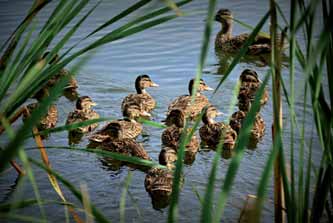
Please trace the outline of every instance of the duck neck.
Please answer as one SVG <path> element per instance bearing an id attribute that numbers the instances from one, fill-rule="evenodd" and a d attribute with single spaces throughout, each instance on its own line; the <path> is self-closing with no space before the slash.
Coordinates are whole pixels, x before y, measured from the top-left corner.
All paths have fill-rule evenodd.
<path id="1" fill-rule="evenodd" d="M 212 118 L 206 116 L 208 115 L 204 115 L 202 118 L 203 123 L 207 125 L 212 124 L 216 123 L 214 122 L 216 121 Z"/>
<path id="2" fill-rule="evenodd" d="M 232 22 L 230 21 L 225 21 L 221 23 L 221 28 L 220 35 L 226 38 L 231 38 L 232 36 Z"/>

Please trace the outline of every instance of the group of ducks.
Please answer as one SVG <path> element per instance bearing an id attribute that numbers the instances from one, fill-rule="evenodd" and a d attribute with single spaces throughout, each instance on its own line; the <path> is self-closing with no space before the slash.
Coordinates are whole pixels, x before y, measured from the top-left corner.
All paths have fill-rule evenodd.
<path id="1" fill-rule="evenodd" d="M 194 98 L 192 102 L 192 92 L 195 83 L 194 79 L 190 80 L 188 87 L 189 94 L 177 97 L 168 107 L 166 118 L 164 122 L 167 127 L 161 135 L 162 147 L 159 156 L 159 163 L 168 168 L 152 168 L 148 170 L 145 180 L 145 188 L 152 198 L 154 207 L 163 207 L 167 205 L 172 189 L 173 176 L 172 171 L 177 155 L 182 134 L 187 122 L 194 120 L 202 115 L 203 124 L 199 130 L 201 144 L 213 149 L 217 148 L 218 144 L 222 141 L 223 151 L 233 151 L 242 123 L 254 100 L 255 95 L 260 86 L 261 82 L 255 70 L 245 69 L 240 76 L 240 89 L 238 97 L 238 106 L 239 110 L 232 115 L 229 123 L 215 121 L 216 117 L 221 114 L 201 92 L 212 90 L 201 78 Z M 148 75 L 141 75 L 136 78 L 135 85 L 136 93 L 128 95 L 123 99 L 121 107 L 123 118 L 109 122 L 105 126 L 89 135 L 89 143 L 88 148 L 97 148 L 136 157 L 147 160 L 151 159 L 141 144 L 137 143 L 135 139 L 142 133 L 142 126 L 138 119 L 143 118 L 150 119 L 152 110 L 157 106 L 154 98 L 145 90 L 150 87 L 158 87 Z M 215 45 L 226 52 L 237 52 L 250 35 L 244 34 L 237 36 L 232 36 L 232 13 L 226 9 L 220 9 L 214 18 L 222 24 L 222 30 L 217 34 Z M 96 105 L 89 96 L 82 96 L 77 99 L 75 110 L 68 115 L 66 125 L 99 118 L 98 113 L 92 109 Z M 257 36 L 255 42 L 248 49 L 248 54 L 256 55 L 270 52 L 270 38 Z M 192 164 L 200 146 L 199 139 L 194 133 L 185 148 L 185 163 Z M 253 127 L 250 133 L 250 141 L 257 143 L 265 133 L 265 124 L 260 114 L 257 113 Z M 41 119 L 38 129 L 46 129 L 55 127 L 57 119 L 57 112 L 56 105 L 51 105 L 46 116 Z M 39 100 L 47 95 L 47 89 L 53 86 L 64 75 L 69 74 L 63 69 L 59 74 L 53 77 L 40 92 L 36 93 L 35 98 Z M 96 129 L 99 125 L 96 123 L 70 130 L 70 134 L 81 136 Z M 71 95 L 76 95 L 77 83 L 74 78 L 71 78 L 68 85 L 64 91 L 69 91 Z M 260 101 L 262 106 L 268 101 L 268 93 L 266 89 L 264 94 Z M 39 103 L 26 106 L 32 111 Z M 55 59 L 49 63 L 56 63 Z M 191 132 L 191 127 L 186 129 Z"/>

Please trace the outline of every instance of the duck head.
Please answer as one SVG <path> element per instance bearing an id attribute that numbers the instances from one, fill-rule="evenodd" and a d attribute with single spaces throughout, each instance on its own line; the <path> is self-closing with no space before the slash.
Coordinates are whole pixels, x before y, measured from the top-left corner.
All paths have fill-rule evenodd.
<path id="1" fill-rule="evenodd" d="M 79 97 L 76 103 L 76 109 L 81 110 L 90 110 L 93 106 L 97 105 L 96 103 L 92 101 L 92 99 L 88 96 L 81 96 L 83 97 Z"/>
<path id="2" fill-rule="evenodd" d="M 165 121 L 166 125 L 169 126 L 174 125 L 179 128 L 183 128 L 185 125 L 185 123 L 186 119 L 185 114 L 182 110 L 178 109 L 173 109 L 168 115 Z"/>
<path id="3" fill-rule="evenodd" d="M 232 27 L 232 22 L 233 16 L 230 10 L 228 9 L 220 9 L 215 16 L 215 21 L 222 23 L 223 33 L 228 33 L 229 31 L 231 35 Z"/>
<path id="4" fill-rule="evenodd" d="M 239 133 L 239 129 L 240 130 L 242 125 L 242 121 L 243 121 L 246 115 L 247 114 L 243 111 L 238 111 L 236 112 L 232 115 L 232 116 L 230 120 L 230 126 L 238 133 Z"/>
<path id="5" fill-rule="evenodd" d="M 256 71 L 250 69 L 246 69 L 241 73 L 240 77 L 240 81 L 243 82 L 250 82 L 259 83 L 260 81 L 258 77 L 258 73 L 257 75 Z"/>
<path id="6" fill-rule="evenodd" d="M 214 106 L 211 105 L 205 108 L 204 109 L 204 113 L 202 117 L 202 120 L 204 124 L 211 124 L 215 123 L 215 120 L 214 119 L 218 116 L 222 114 L 222 113 L 217 110 Z"/>
<path id="7" fill-rule="evenodd" d="M 159 85 L 153 82 L 149 76 L 144 74 L 145 75 L 140 75 L 136 78 L 135 85 L 136 90 L 138 94 L 146 93 L 145 88 L 152 87 L 158 87 Z"/>
<path id="8" fill-rule="evenodd" d="M 208 86 L 203 80 L 204 79 L 200 79 L 199 85 L 197 91 L 197 95 L 200 95 L 200 92 L 205 91 L 207 91 L 214 90 L 214 89 Z M 192 95 L 193 88 L 194 88 L 195 79 L 191 79 L 189 83 L 188 90 L 189 88 L 189 94 Z"/>
<path id="9" fill-rule="evenodd" d="M 110 137 L 116 139 L 122 139 L 123 137 L 123 132 L 121 128 L 121 125 L 120 124 L 115 122 L 112 122 L 108 124 L 105 130 Z"/>

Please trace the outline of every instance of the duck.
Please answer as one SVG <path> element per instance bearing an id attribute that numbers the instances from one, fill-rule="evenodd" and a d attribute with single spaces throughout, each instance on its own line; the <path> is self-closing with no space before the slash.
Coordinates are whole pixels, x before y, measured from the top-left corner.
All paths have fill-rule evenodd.
<path id="1" fill-rule="evenodd" d="M 202 119 L 202 121 L 204 124 L 199 130 L 200 137 L 202 142 L 212 149 L 216 149 L 219 143 L 221 136 L 224 135 L 223 148 L 228 150 L 232 150 L 234 148 L 237 137 L 237 135 L 236 131 L 231 128 L 229 124 L 226 124 L 222 122 L 217 122 L 213 119 L 220 114 L 219 113 L 215 107 L 211 105 L 211 106 L 206 107 L 203 112 L 204 112 Z"/>
<path id="2" fill-rule="evenodd" d="M 210 105 L 210 103 L 207 97 L 201 94 L 202 91 L 207 91 L 214 90 L 206 84 L 203 79 L 200 79 L 200 80 L 196 95 L 193 103 L 191 103 L 192 98 L 191 98 L 193 87 L 194 87 L 195 79 L 191 79 L 189 82 L 188 86 L 189 94 L 187 95 L 183 95 L 178 97 L 174 100 L 171 103 L 168 107 L 168 109 L 167 116 L 172 110 L 176 109 L 180 109 L 184 111 L 186 116 L 190 118 L 190 120 L 194 120 L 201 112 L 204 107 L 208 105 Z"/>
<path id="3" fill-rule="evenodd" d="M 257 92 L 260 87 L 262 81 L 258 78 L 258 74 L 253 70 L 249 69 L 245 69 L 241 74 L 239 79 L 240 81 L 240 88 L 238 96 L 238 106 L 240 110 L 245 111 L 249 111 L 251 104 L 254 101 L 256 92 Z M 266 88 L 260 100 L 260 105 L 262 106 L 266 104 L 269 99 L 269 94 L 267 88 Z"/>
<path id="4" fill-rule="evenodd" d="M 122 112 L 124 111 L 126 107 L 127 107 L 134 104 L 140 106 L 141 109 L 146 112 L 149 113 L 154 109 L 156 105 L 156 101 L 154 99 L 146 90 L 146 88 L 151 87 L 158 87 L 159 85 L 153 82 L 149 76 L 145 74 L 143 75 L 139 75 L 136 79 L 135 84 L 136 94 L 131 94 L 125 97 L 122 102 L 121 108 Z"/>
<path id="5" fill-rule="evenodd" d="M 245 33 L 235 36 L 232 35 L 233 23 L 233 16 L 232 12 L 228 9 L 220 9 L 217 13 L 215 17 L 215 21 L 221 23 L 221 30 L 217 33 L 215 41 L 215 47 L 217 50 L 221 50 L 225 53 L 235 54 L 239 52 L 242 47 L 249 38 L 251 34 Z M 268 54 L 271 52 L 271 38 L 258 34 L 255 38 L 253 42 L 248 48 L 246 54 L 251 55 L 258 56 Z M 281 47 L 284 48 L 284 46 Z"/>
<path id="6" fill-rule="evenodd" d="M 166 207 L 169 205 L 172 192 L 173 182 L 173 172 L 170 170 L 166 168 L 161 168 L 155 167 L 150 169 L 149 169 L 146 175 L 144 183 L 145 188 L 152 200 L 152 202 L 153 208 L 158 210 Z M 182 188 L 184 179 L 181 176 L 180 181 L 180 188 L 181 186 Z"/>
<path id="7" fill-rule="evenodd" d="M 98 119 L 100 117 L 98 113 L 91 108 L 96 105 L 89 96 L 81 96 L 77 101 L 75 110 L 72 112 L 70 112 L 67 118 L 66 125 L 69 124 L 79 123 L 80 122 L 94 119 Z M 99 123 L 95 123 L 87 126 L 80 127 L 74 130 L 71 131 L 73 132 L 82 133 L 86 133 L 91 131 L 97 128 Z"/>
<path id="8" fill-rule="evenodd" d="M 123 154 L 129 156 L 137 157 L 146 160 L 151 160 L 148 154 L 141 144 L 137 143 L 134 139 L 130 138 L 126 138 L 126 137 L 123 133 L 123 126 L 119 123 L 113 123 L 109 128 L 109 133 L 111 137 L 107 140 L 103 141 L 98 147 L 99 148 L 108 151 Z"/>
<path id="9" fill-rule="evenodd" d="M 56 126 L 58 119 L 58 110 L 56 105 L 55 104 L 51 104 L 48 109 L 47 114 L 42 117 L 41 118 L 38 123 L 36 127 L 37 127 L 38 131 L 41 131 L 53 128 Z M 22 118 L 24 122 L 37 107 L 38 109 L 39 103 L 37 102 L 35 103 L 27 104 L 26 109 L 23 113 L 23 117 Z"/>
<path id="10" fill-rule="evenodd" d="M 94 147 L 104 141 L 109 141 L 107 140 L 112 139 L 112 131 L 111 131 L 114 127 L 114 125 L 120 126 L 120 130 L 122 133 L 123 137 L 129 139 L 133 139 L 140 135 L 142 131 L 142 124 L 136 121 L 137 117 L 146 116 L 149 114 L 146 112 L 142 112 L 142 111 L 138 105 L 133 105 L 126 107 L 123 113 L 124 118 L 122 119 L 114 120 L 105 125 L 103 128 L 94 133 L 89 137 L 89 141 L 91 142 L 90 146 Z"/>
<path id="11" fill-rule="evenodd" d="M 77 81 L 70 73 L 68 69 L 63 68 L 61 69 L 60 69 L 58 73 L 52 76 L 47 82 L 44 87 L 33 96 L 33 98 L 39 99 L 45 90 L 46 89 L 48 90 L 53 87 L 59 82 L 61 78 L 65 76 L 69 76 L 68 84 L 66 85 L 64 89 L 64 93 L 69 94 L 70 91 L 72 96 L 73 95 L 78 95 L 77 91 L 78 85 Z M 50 60 L 49 65 L 55 65 L 59 60 L 59 55 L 57 54 Z M 51 52 L 47 51 L 43 55 L 40 60 L 45 60 L 46 58 L 50 53 Z M 78 97 L 72 98 L 74 99 L 69 98 L 70 100 L 74 100 Z"/>
<path id="12" fill-rule="evenodd" d="M 261 115 L 260 114 L 256 114 L 255 120 L 252 128 L 250 134 L 250 141 L 258 141 L 264 136 L 265 132 L 265 123 Z M 230 119 L 230 121 L 229 123 L 232 129 L 234 129 L 237 133 L 238 134 L 242 126 L 243 120 L 244 120 L 246 116 L 246 112 L 242 111 L 238 111 L 234 113 L 233 113 Z"/>
<path id="13" fill-rule="evenodd" d="M 186 119 L 184 111 L 180 109 L 173 109 L 168 115 L 165 122 L 168 127 L 164 130 L 161 136 L 161 140 L 163 145 L 175 148 L 176 150 L 178 149 L 182 133 L 185 126 Z M 194 153 L 198 151 L 199 146 L 199 142 L 195 134 L 194 134 L 191 139 L 189 143 L 186 146 L 186 150 L 189 151 L 194 152 Z M 190 130 L 192 129 L 188 128 L 188 132 L 192 131 Z"/>

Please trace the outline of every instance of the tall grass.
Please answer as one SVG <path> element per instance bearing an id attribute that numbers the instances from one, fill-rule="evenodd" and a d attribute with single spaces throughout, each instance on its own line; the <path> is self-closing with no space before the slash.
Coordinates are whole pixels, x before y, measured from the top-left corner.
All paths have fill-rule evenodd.
<path id="1" fill-rule="evenodd" d="M 237 140 L 235 151 L 222 184 L 215 179 L 220 157 L 221 143 L 212 162 L 204 197 L 195 192 L 202 207 L 201 214 L 201 222 L 220 222 L 241 163 L 256 113 L 259 109 L 261 96 L 267 83 L 272 79 L 273 99 L 273 124 L 273 142 L 258 184 L 255 215 L 249 220 L 253 222 L 259 222 L 261 217 L 271 179 L 274 172 L 275 202 L 275 222 L 320 222 L 324 213 L 331 220 L 333 199 L 332 169 L 333 139 L 332 123 L 333 81 L 333 2 L 328 0 L 290 1 L 291 14 L 288 21 L 276 1 L 270 0 L 270 7 L 254 28 L 236 19 L 234 20 L 252 30 L 249 38 L 227 69 L 214 92 L 218 91 L 235 67 L 245 55 L 247 48 L 255 39 L 258 34 L 263 34 L 261 29 L 270 17 L 271 24 L 270 33 L 272 44 L 271 63 L 268 71 L 245 120 Z M 62 202 L 46 201 L 40 196 L 31 166 L 32 164 L 45 171 L 70 190 L 97 222 L 110 222 L 93 203 L 71 183 L 47 165 L 27 156 L 24 146 L 25 140 L 32 136 L 31 131 L 42 115 L 46 113 L 48 106 L 57 99 L 68 80 L 64 79 L 50 91 L 50 96 L 41 102 L 40 107 L 34 111 L 24 125 L 14 132 L 10 122 L 26 101 L 63 67 L 80 57 L 103 45 L 130 36 L 171 20 L 182 14 L 179 7 L 191 1 L 187 0 L 176 3 L 168 0 L 164 1 L 167 6 L 147 13 L 108 32 L 87 46 L 77 49 L 83 41 L 105 30 L 122 19 L 151 2 L 150 0 L 141 0 L 114 16 L 63 52 L 64 47 L 87 18 L 92 15 L 100 2 L 95 3 L 85 14 L 81 14 L 88 5 L 89 0 L 71 1 L 59 1 L 48 20 L 40 30 L 35 30 L 35 17 L 50 1 L 36 0 L 28 14 L 15 31 L 1 47 L 0 80 L 0 120 L 8 141 L 0 155 L 0 171 L 3 171 L 14 158 L 20 158 L 35 193 L 35 199 L 22 201 L 16 204 L 0 204 L 0 214 L 7 219 L 41 222 L 47 221 L 43 205 L 48 202 L 58 203 L 77 211 L 77 207 L 67 200 Z M 188 133 L 186 124 L 182 136 L 174 176 L 171 202 L 168 212 L 168 222 L 175 222 L 178 218 L 180 183 L 182 175 L 185 146 L 195 132 L 200 122 L 200 117 Z M 210 0 L 207 12 L 207 17 L 193 95 L 195 94 L 206 60 L 214 15 L 216 8 L 216 0 Z M 315 127 L 313 134 L 319 139 L 322 150 L 321 161 L 318 166 L 313 163 L 312 142 L 305 137 L 305 122 L 308 118 L 307 109 L 308 98 L 310 96 Z M 99 154 L 120 160 L 150 167 L 159 166 L 155 162 L 138 159 L 104 151 L 82 148 L 56 147 L 44 147 L 48 149 L 64 149 Z M 281 52 L 278 36 L 282 31 L 281 27 L 288 27 L 283 33 L 289 44 L 289 89 L 287 89 L 281 75 Z M 295 80 L 295 67 L 299 65 L 303 72 L 304 88 L 300 93 L 304 108 L 300 114 L 295 111 L 295 103 L 298 98 Z M 29 216 L 17 216 L 11 211 L 38 204 L 40 208 L 41 219 L 34 219 Z M 33 136 L 72 129 L 81 126 L 112 119 L 108 117 L 60 127 L 35 134 Z M 290 144 L 285 143 L 283 139 L 282 110 L 288 112 L 291 125 Z M 120 202 L 120 221 L 125 221 L 125 196 L 132 176 L 128 174 Z M 56 42 L 57 36 L 78 16 L 79 20 Z M 54 47 L 44 61 L 37 60 L 52 43 Z M 60 63 L 53 65 L 46 65 L 56 53 L 60 54 Z M 323 28 L 315 33 L 314 25 L 322 17 Z M 141 120 L 145 124 L 164 129 L 162 124 Z M 305 51 L 301 47 L 299 36 L 303 34 L 305 41 Z M 217 184 L 222 185 L 214 200 L 214 191 Z M 78 63 L 74 70 L 75 74 L 84 61 Z M 287 108 L 283 108 L 282 97 L 286 98 Z M 297 134 L 302 138 L 300 143 L 296 142 Z M 316 175 L 310 172 L 315 168 Z M 34 33 L 39 35 L 32 39 Z M 298 165 L 293 161 L 298 160 Z M 279 19 L 281 15 L 283 23 Z"/>

